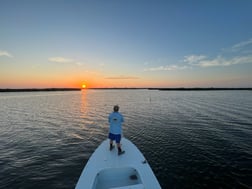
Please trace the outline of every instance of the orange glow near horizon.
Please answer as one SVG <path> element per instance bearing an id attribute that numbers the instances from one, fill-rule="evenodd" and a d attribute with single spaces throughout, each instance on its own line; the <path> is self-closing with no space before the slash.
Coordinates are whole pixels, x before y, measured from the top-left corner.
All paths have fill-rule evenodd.
<path id="1" fill-rule="evenodd" d="M 82 89 L 97 88 L 128 88 L 163 87 L 167 87 L 180 86 L 184 83 L 181 81 L 171 80 L 167 81 L 162 78 L 153 79 L 146 76 L 139 77 L 135 78 L 119 77 L 109 77 L 98 71 L 86 71 L 73 69 L 69 70 L 65 70 L 65 68 L 63 68 L 53 72 L 50 70 L 45 73 L 38 70 L 34 70 L 30 73 L 28 69 L 21 73 L 11 72 L 5 75 L 0 75 L 0 88 L 78 88 Z M 190 85 L 190 83 L 186 83 L 186 85 Z"/>
<path id="2" fill-rule="evenodd" d="M 217 84 L 213 82 L 201 81 L 197 81 L 193 80 L 189 82 L 185 82 L 183 79 L 178 80 L 172 79 L 168 81 L 162 79 L 158 79 L 154 80 L 149 78 L 143 77 L 136 79 L 110 79 L 101 74 L 93 72 L 89 74 L 85 74 L 79 73 L 66 76 L 61 74 L 49 75 L 37 74 L 15 75 L 17 76 L 9 75 L 5 78 L 0 74 L 0 88 L 78 88 L 82 89 L 95 88 L 127 88 L 131 88 L 165 87 L 192 87 L 203 86 L 207 84 L 209 86 L 217 86 Z"/>

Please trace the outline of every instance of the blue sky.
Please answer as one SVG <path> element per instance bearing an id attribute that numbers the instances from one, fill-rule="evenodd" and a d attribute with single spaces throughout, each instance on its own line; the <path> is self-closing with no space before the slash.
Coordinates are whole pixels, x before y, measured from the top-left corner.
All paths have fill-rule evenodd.
<path id="1" fill-rule="evenodd" d="M 0 0 L 0 88 L 45 87 L 54 87 L 75 86 L 85 83 L 92 87 L 252 87 L 252 78 L 251 74 L 252 68 L 252 0 L 207 0 L 149 1 L 138 0 L 88 1 L 38 0 L 34 1 L 30 0 L 15 1 L 11 0 Z"/>

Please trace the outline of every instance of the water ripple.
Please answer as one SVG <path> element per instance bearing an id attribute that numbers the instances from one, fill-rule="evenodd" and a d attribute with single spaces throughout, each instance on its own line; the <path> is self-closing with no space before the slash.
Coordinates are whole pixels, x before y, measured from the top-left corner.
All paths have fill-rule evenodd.
<path id="1" fill-rule="evenodd" d="M 74 188 L 79 176 L 89 157 L 100 143 L 107 137 L 108 129 L 108 114 L 112 111 L 113 105 L 120 104 L 120 110 L 125 116 L 124 130 L 123 135 L 133 141 L 144 154 L 158 178 L 163 188 L 251 188 L 252 166 L 252 102 L 251 93 L 244 91 L 172 91 L 166 92 L 142 90 L 85 90 L 87 91 L 64 92 L 8 93 L 0 94 L 0 168 L 0 188 Z"/>

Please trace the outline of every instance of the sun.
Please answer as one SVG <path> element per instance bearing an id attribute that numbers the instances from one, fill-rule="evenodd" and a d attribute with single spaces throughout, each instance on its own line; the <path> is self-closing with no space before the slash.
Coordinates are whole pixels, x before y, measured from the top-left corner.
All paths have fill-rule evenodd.
<path id="1" fill-rule="evenodd" d="M 86 85 L 84 84 L 82 84 L 82 89 L 85 89 L 86 87 Z"/>

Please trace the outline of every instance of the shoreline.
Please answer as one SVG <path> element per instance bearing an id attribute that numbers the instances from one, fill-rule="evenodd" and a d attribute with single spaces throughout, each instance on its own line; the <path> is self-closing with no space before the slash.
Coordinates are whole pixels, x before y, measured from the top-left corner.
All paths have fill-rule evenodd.
<path id="1" fill-rule="evenodd" d="M 54 91 L 72 91 L 91 90 L 149 90 L 168 91 L 219 91 L 226 90 L 224 91 L 231 90 L 252 90 L 252 88 L 216 88 L 212 87 L 208 88 L 199 88 L 195 87 L 197 88 L 88 88 L 84 89 L 78 88 L 33 88 L 15 89 L 6 88 L 4 89 L 0 89 L 0 92 L 36 92 L 47 91 L 45 92 Z"/>
<path id="2" fill-rule="evenodd" d="M 165 91 L 214 91 L 229 90 L 252 90 L 252 88 L 215 88 L 211 87 L 209 88 L 159 88 L 156 90 Z"/>
<path id="3" fill-rule="evenodd" d="M 221 88 L 217 88 L 211 87 L 207 88 L 206 86 L 206 88 L 202 87 L 188 88 L 181 87 L 177 88 L 88 88 L 83 90 L 87 90 L 89 89 L 94 90 L 151 90 L 168 91 L 209 91 L 214 90 L 212 91 L 219 90 L 252 90 L 252 88 L 248 87 L 244 88 L 228 88 L 230 87 L 224 88 L 225 87 Z"/>
<path id="4" fill-rule="evenodd" d="M 48 91 L 48 92 L 51 91 L 79 91 L 82 89 L 78 88 L 33 88 L 17 89 L 11 89 L 7 88 L 5 89 L 0 89 L 0 92 L 33 92 Z"/>

